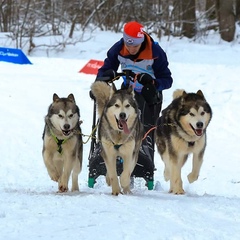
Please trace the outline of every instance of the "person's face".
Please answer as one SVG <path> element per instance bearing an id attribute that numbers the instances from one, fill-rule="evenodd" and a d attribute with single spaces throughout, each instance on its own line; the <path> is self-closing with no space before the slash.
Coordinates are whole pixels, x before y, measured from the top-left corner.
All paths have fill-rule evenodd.
<path id="1" fill-rule="evenodd" d="M 125 44 L 125 45 L 127 49 L 130 54 L 130 55 L 134 55 L 137 54 L 141 46 L 141 45 L 142 44 L 138 45 L 133 46 L 135 45 L 129 45 Z"/>

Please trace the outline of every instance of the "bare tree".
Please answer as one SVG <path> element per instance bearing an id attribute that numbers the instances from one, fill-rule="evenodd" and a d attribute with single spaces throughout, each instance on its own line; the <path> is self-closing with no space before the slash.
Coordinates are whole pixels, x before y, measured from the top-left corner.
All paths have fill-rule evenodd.
<path id="1" fill-rule="evenodd" d="M 233 41 L 235 32 L 235 16 L 233 10 L 233 0 L 216 0 L 216 6 L 219 24 L 219 28 L 220 34 L 222 39 L 229 42 Z"/>
<path id="2" fill-rule="evenodd" d="M 183 9 L 182 16 L 182 20 L 183 24 L 182 29 L 182 34 L 187 37 L 190 38 L 194 37 L 196 33 L 196 27 L 195 29 L 196 19 L 196 15 L 195 0 L 182 0 L 182 11 Z"/>
<path id="3" fill-rule="evenodd" d="M 206 0 L 206 9 L 205 14 L 208 20 L 212 20 L 217 18 L 216 12 L 216 8 L 215 6 L 216 0 Z"/>
<path id="4" fill-rule="evenodd" d="M 240 0 L 130 0 L 61 0 L 20 0 L 16 1 L 10 0 L 2 0 L 0 3 L 0 31 L 11 32 L 11 37 L 15 42 L 16 47 L 21 48 L 29 44 L 29 52 L 41 44 L 36 45 L 36 37 L 52 35 L 58 36 L 58 43 L 53 43 L 53 48 L 60 47 L 62 50 L 66 45 L 75 43 L 83 40 L 84 32 L 87 30 L 93 31 L 97 28 L 116 32 L 120 32 L 125 22 L 134 20 L 141 22 L 149 33 L 155 33 L 160 39 L 162 35 L 169 36 L 185 36 L 189 38 L 205 36 L 210 29 L 219 30 L 222 39 L 229 41 L 234 40 L 235 26 L 235 21 L 240 19 Z M 81 30 L 81 36 L 75 37 L 74 32 Z M 203 12 L 206 3 L 206 13 Z M 51 47 L 47 44 L 46 48 Z"/>
<path id="5" fill-rule="evenodd" d="M 0 31 L 3 32 L 9 32 L 10 30 L 12 18 L 12 9 L 13 3 L 12 5 L 12 0 L 3 0 L 0 4 Z"/>
<path id="6" fill-rule="evenodd" d="M 196 26 L 195 28 L 196 20 L 196 11 L 195 0 L 173 0 L 173 4 L 172 19 L 174 26 L 173 34 L 176 35 L 182 35 L 187 37 L 190 38 L 194 37 L 196 33 Z"/>
<path id="7" fill-rule="evenodd" d="M 236 17 L 239 22 L 240 20 L 240 0 L 235 0 L 236 2 Z"/>

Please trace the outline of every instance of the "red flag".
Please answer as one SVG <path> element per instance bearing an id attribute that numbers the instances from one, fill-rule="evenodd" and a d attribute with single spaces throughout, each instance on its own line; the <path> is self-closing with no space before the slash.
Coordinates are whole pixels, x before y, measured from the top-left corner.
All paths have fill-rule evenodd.
<path id="1" fill-rule="evenodd" d="M 98 71 L 98 69 L 102 66 L 104 62 L 103 61 L 91 59 L 79 72 L 81 73 L 92 74 L 96 75 Z"/>

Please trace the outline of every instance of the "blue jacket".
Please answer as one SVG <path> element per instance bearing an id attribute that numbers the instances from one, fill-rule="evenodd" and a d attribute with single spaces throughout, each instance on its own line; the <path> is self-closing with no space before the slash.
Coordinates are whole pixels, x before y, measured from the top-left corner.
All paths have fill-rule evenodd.
<path id="1" fill-rule="evenodd" d="M 160 46 L 156 43 L 153 40 L 147 33 L 143 33 L 145 34 L 145 39 L 141 47 L 139 52 L 136 56 L 130 55 L 124 44 L 123 37 L 117 42 L 109 49 L 107 53 L 107 57 L 104 61 L 103 65 L 98 71 L 97 77 L 101 77 L 106 70 L 112 69 L 117 72 L 120 64 L 121 66 L 121 70 L 131 70 L 135 73 L 148 73 L 154 78 L 155 82 L 155 86 L 158 91 L 170 88 L 172 85 L 173 80 L 171 76 L 171 73 L 168 67 L 168 62 L 166 54 Z M 137 82 L 137 86 L 135 82 L 135 90 L 141 91 L 142 85 Z"/>

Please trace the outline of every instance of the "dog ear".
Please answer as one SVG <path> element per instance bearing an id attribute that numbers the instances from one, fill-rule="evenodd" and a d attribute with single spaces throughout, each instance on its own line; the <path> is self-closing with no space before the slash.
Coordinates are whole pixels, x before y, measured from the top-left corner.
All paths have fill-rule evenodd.
<path id="1" fill-rule="evenodd" d="M 111 99 L 114 94 L 117 90 L 115 85 L 116 84 L 112 83 L 112 86 L 110 90 L 110 94 L 109 99 Z"/>
<path id="2" fill-rule="evenodd" d="M 53 99 L 54 103 L 55 101 L 59 100 L 59 96 L 55 93 L 53 95 Z"/>
<path id="3" fill-rule="evenodd" d="M 185 91 L 183 91 L 182 95 L 184 98 L 187 94 L 187 92 Z"/>
<path id="4" fill-rule="evenodd" d="M 181 98 L 181 105 L 184 105 L 185 101 L 185 97 L 187 96 L 187 92 L 184 90 L 183 90 Z"/>
<path id="5" fill-rule="evenodd" d="M 72 93 L 68 95 L 68 99 L 74 103 L 75 103 L 75 99 L 73 94 Z"/>
<path id="6" fill-rule="evenodd" d="M 132 94 L 134 96 L 133 86 L 131 85 L 130 85 L 127 90 L 127 93 Z"/>
<path id="7" fill-rule="evenodd" d="M 198 90 L 197 92 L 197 96 L 198 95 L 204 98 L 205 99 L 203 92 L 200 90 Z"/>

